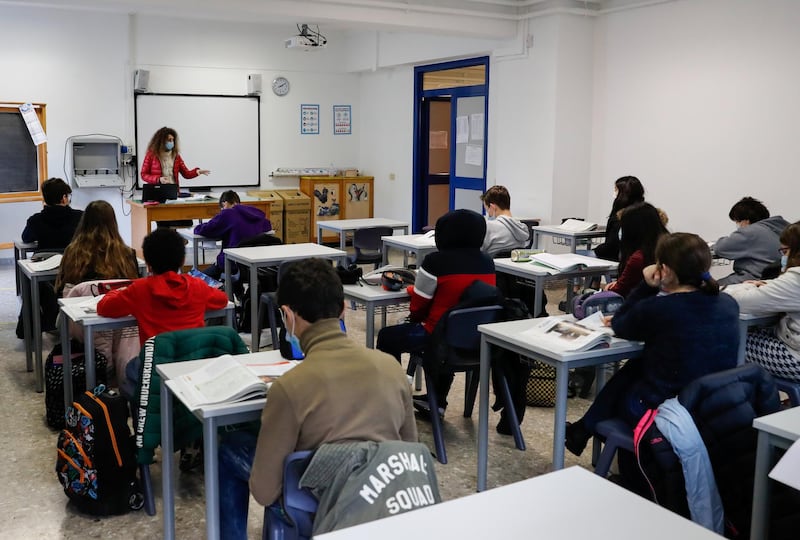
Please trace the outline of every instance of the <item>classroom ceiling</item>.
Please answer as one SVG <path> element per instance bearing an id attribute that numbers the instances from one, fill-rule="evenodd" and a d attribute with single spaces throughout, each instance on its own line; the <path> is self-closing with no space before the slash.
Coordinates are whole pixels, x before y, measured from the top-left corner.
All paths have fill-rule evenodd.
<path id="1" fill-rule="evenodd" d="M 552 14 L 565 13 L 593 16 L 677 0 L 168 0 L 25 0 L 0 0 L 0 5 L 20 5 L 105 12 L 244 22 L 262 22 L 272 24 L 287 24 L 290 32 L 297 23 L 319 24 L 321 29 L 352 30 L 373 30 L 438 32 L 479 37 L 506 38 L 515 36 L 518 21 Z"/>

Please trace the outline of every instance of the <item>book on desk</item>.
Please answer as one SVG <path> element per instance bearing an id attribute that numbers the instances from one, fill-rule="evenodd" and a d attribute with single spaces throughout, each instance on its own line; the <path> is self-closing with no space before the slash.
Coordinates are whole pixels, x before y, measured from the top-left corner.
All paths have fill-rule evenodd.
<path id="1" fill-rule="evenodd" d="M 229 402 L 238 402 L 266 396 L 270 385 L 276 379 L 296 366 L 300 362 L 283 360 L 260 362 L 252 357 L 241 363 L 235 356 L 223 355 L 209 361 L 200 368 L 172 380 L 173 391 L 178 394 L 189 409 L 195 410 L 203 406 Z"/>
<path id="2" fill-rule="evenodd" d="M 563 229 L 567 231 L 574 232 L 583 232 L 595 230 L 597 227 L 596 223 L 586 221 L 578 219 L 571 218 L 566 220 L 557 227 Z"/>
<path id="3" fill-rule="evenodd" d="M 614 262 L 572 253 L 555 254 L 543 252 L 541 253 L 534 253 L 530 255 L 530 263 L 551 274 L 593 268 L 606 268 Z"/>
<path id="4" fill-rule="evenodd" d="M 559 351 L 584 351 L 600 347 L 608 347 L 612 339 L 612 330 L 603 326 L 602 322 L 603 316 L 601 312 L 597 312 L 591 316 L 581 321 L 570 320 L 559 317 L 550 317 L 538 319 L 533 327 L 523 332 L 524 336 L 551 349 Z"/>

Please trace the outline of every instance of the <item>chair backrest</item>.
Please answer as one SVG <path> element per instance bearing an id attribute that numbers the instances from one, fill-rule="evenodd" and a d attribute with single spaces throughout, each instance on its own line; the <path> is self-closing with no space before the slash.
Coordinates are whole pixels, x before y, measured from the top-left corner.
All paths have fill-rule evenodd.
<path id="1" fill-rule="evenodd" d="M 160 334 L 147 340 L 140 353 L 139 378 L 135 394 L 134 403 L 140 409 L 135 427 L 137 459 L 140 464 L 149 464 L 153 462 L 153 452 L 161 443 L 160 396 L 160 376 L 154 367 L 158 364 L 216 357 L 225 354 L 237 355 L 249 352 L 247 347 L 234 329 L 226 326 L 216 326 L 182 330 Z M 175 448 L 181 447 L 198 438 L 202 433 L 202 426 L 189 410 L 179 404 L 174 411 Z"/>
<path id="2" fill-rule="evenodd" d="M 262 536 L 262 540 L 287 540 L 291 539 L 302 540 L 311 538 L 313 531 L 313 522 L 318 506 L 318 502 L 309 489 L 300 488 L 300 479 L 305 471 L 313 454 L 312 450 L 293 452 L 285 458 L 284 463 L 283 492 L 279 503 L 277 502 L 265 509 L 265 522 Z"/>
<path id="3" fill-rule="evenodd" d="M 477 329 L 479 325 L 495 322 L 503 310 L 503 306 L 497 305 L 483 306 L 452 310 L 447 317 L 444 333 L 444 341 L 447 349 L 444 363 L 456 368 L 467 368 L 479 365 L 480 334 Z"/>
<path id="4" fill-rule="evenodd" d="M 371 251 L 369 252 L 381 251 L 382 247 L 382 242 L 381 237 L 386 236 L 391 236 L 394 230 L 390 227 L 381 226 L 368 228 L 358 229 L 354 232 L 353 239 L 353 247 L 355 248 L 357 255 L 364 251 Z"/>
<path id="5" fill-rule="evenodd" d="M 314 516 L 316 512 L 318 504 L 317 500 L 308 489 L 299 488 L 300 479 L 305 471 L 314 451 L 298 451 L 287 456 L 284 462 L 284 481 L 282 501 L 285 512 L 291 519 L 301 536 L 311 536 Z"/>
<path id="6" fill-rule="evenodd" d="M 540 223 L 538 219 L 521 219 L 520 221 L 528 226 L 529 232 L 528 242 L 525 247 L 527 249 L 531 249 L 533 245 L 534 234 L 533 227 L 538 226 Z"/>

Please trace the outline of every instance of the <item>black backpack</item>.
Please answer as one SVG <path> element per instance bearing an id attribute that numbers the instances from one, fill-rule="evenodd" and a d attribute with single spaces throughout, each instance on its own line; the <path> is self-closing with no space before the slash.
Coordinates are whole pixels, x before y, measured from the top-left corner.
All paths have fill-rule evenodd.
<path id="1" fill-rule="evenodd" d="M 101 385 L 92 392 L 87 391 L 78 396 L 66 415 L 66 428 L 60 432 L 57 444 L 57 457 L 55 471 L 66 495 L 74 502 L 80 511 L 94 515 L 105 515 L 120 514 L 142 508 L 143 498 L 136 479 L 136 462 L 133 437 L 128 424 L 128 406 L 126 400 L 115 390 L 107 390 Z"/>

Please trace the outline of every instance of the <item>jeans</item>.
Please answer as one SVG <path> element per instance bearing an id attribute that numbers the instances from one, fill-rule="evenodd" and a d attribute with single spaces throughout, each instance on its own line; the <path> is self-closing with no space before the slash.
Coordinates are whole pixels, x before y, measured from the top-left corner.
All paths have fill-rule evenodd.
<path id="1" fill-rule="evenodd" d="M 423 350 L 427 344 L 430 336 L 420 323 L 402 323 L 402 324 L 386 327 L 380 330 L 378 334 L 376 348 L 393 356 L 400 362 L 402 353 L 407 352 L 417 352 Z"/>
<path id="2" fill-rule="evenodd" d="M 249 481 L 257 440 L 257 436 L 247 431 L 224 432 L 218 451 L 219 472 L 220 530 L 222 540 L 247 540 L 248 509 L 250 492 L 249 487 Z"/>

